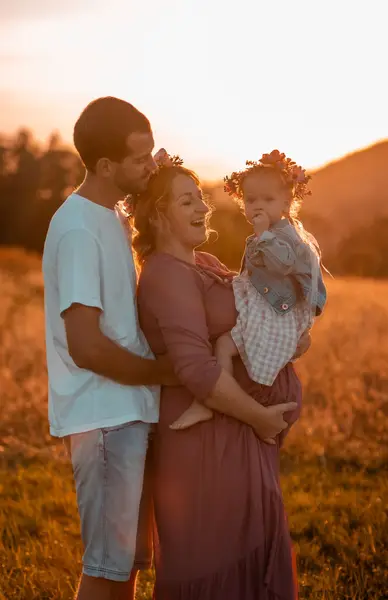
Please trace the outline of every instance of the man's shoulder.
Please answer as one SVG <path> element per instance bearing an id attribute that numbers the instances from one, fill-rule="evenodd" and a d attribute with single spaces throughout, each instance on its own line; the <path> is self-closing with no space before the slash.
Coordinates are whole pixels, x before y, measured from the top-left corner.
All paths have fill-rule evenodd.
<path id="1" fill-rule="evenodd" d="M 94 221 L 88 218 L 83 209 L 82 202 L 78 202 L 76 194 L 70 195 L 56 211 L 52 217 L 49 226 L 46 238 L 46 244 L 57 244 L 65 236 L 73 232 L 77 236 L 77 232 L 83 232 L 91 235 L 97 233 Z"/>
<path id="2" fill-rule="evenodd" d="M 59 222 L 70 228 L 73 224 L 79 226 L 84 226 L 85 222 L 85 215 L 87 215 L 89 211 L 87 211 L 88 206 L 82 198 L 75 193 L 68 196 L 55 212 L 52 219 L 55 222 Z"/>
<path id="3" fill-rule="evenodd" d="M 64 254 L 68 254 L 78 248 L 81 252 L 84 247 L 94 245 L 100 247 L 99 236 L 81 215 L 74 214 L 73 208 L 70 205 L 70 196 L 57 210 L 54 214 L 50 222 L 46 236 L 43 251 L 43 271 L 50 270 L 56 262 L 59 253 Z"/>

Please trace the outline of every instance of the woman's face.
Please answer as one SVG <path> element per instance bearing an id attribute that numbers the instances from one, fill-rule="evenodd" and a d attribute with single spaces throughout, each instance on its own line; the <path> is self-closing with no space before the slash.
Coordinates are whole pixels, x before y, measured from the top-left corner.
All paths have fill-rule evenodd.
<path id="1" fill-rule="evenodd" d="M 162 230 L 169 240 L 177 242 L 184 247 L 192 249 L 200 245 L 206 241 L 207 237 L 207 229 L 206 216 L 209 211 L 208 207 L 204 201 L 202 191 L 189 175 L 179 174 L 174 178 L 171 188 L 170 200 L 164 214 L 167 221 L 167 227 L 163 227 Z"/>

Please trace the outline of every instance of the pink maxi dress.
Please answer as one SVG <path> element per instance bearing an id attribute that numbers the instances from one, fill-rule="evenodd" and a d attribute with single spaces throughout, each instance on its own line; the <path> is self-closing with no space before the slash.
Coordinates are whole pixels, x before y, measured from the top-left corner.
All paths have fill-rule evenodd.
<path id="1" fill-rule="evenodd" d="M 145 263 L 139 280 L 138 299 L 140 324 L 156 356 L 168 352 L 182 385 L 162 389 L 160 418 L 153 445 L 153 488 L 155 515 L 155 600 L 295 600 L 297 596 L 292 548 L 279 480 L 279 451 L 283 436 L 274 447 L 261 442 L 250 427 L 230 417 L 217 413 L 210 420 L 183 431 L 173 431 L 168 427 L 190 404 L 194 398 L 203 402 L 211 392 L 221 372 L 213 353 L 212 344 L 219 335 L 230 330 L 237 321 L 231 280 L 234 275 L 212 255 L 197 252 L 195 266 L 163 253 L 154 253 Z M 299 417 L 301 402 L 301 386 L 291 364 L 286 365 L 270 388 L 251 381 L 240 358 L 235 359 L 234 376 L 244 390 L 265 406 L 296 400 L 299 409 L 286 415 L 290 425 Z"/>

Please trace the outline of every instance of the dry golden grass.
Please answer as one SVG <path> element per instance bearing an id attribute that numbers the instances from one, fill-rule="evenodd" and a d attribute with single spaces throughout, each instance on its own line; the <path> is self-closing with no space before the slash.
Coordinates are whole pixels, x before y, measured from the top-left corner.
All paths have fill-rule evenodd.
<path id="1" fill-rule="evenodd" d="M 282 458 L 283 489 L 299 563 L 300 595 L 302 599 L 345 599 L 380 600 L 388 596 L 388 421 L 388 284 L 374 281 L 340 280 L 329 282 L 330 301 L 326 314 L 314 327 L 312 351 L 297 365 L 305 388 L 304 413 L 300 422 L 291 433 Z M 71 471 L 61 444 L 49 437 L 46 410 L 46 383 L 43 311 L 43 293 L 39 259 L 18 251 L 1 250 L 0 255 L 0 376 L 1 408 L 0 431 L 0 600 L 71 600 L 80 568 L 81 548 Z M 143 576 L 138 598 L 151 598 L 152 573 Z"/>

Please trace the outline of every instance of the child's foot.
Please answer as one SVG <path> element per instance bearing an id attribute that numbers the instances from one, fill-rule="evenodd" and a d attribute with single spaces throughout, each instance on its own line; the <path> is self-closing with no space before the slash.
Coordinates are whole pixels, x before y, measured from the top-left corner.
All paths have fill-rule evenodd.
<path id="1" fill-rule="evenodd" d="M 181 430 L 186 429 L 198 423 L 209 420 L 213 417 L 213 412 L 209 409 L 201 404 L 195 402 L 175 421 L 169 427 L 174 430 Z"/>

